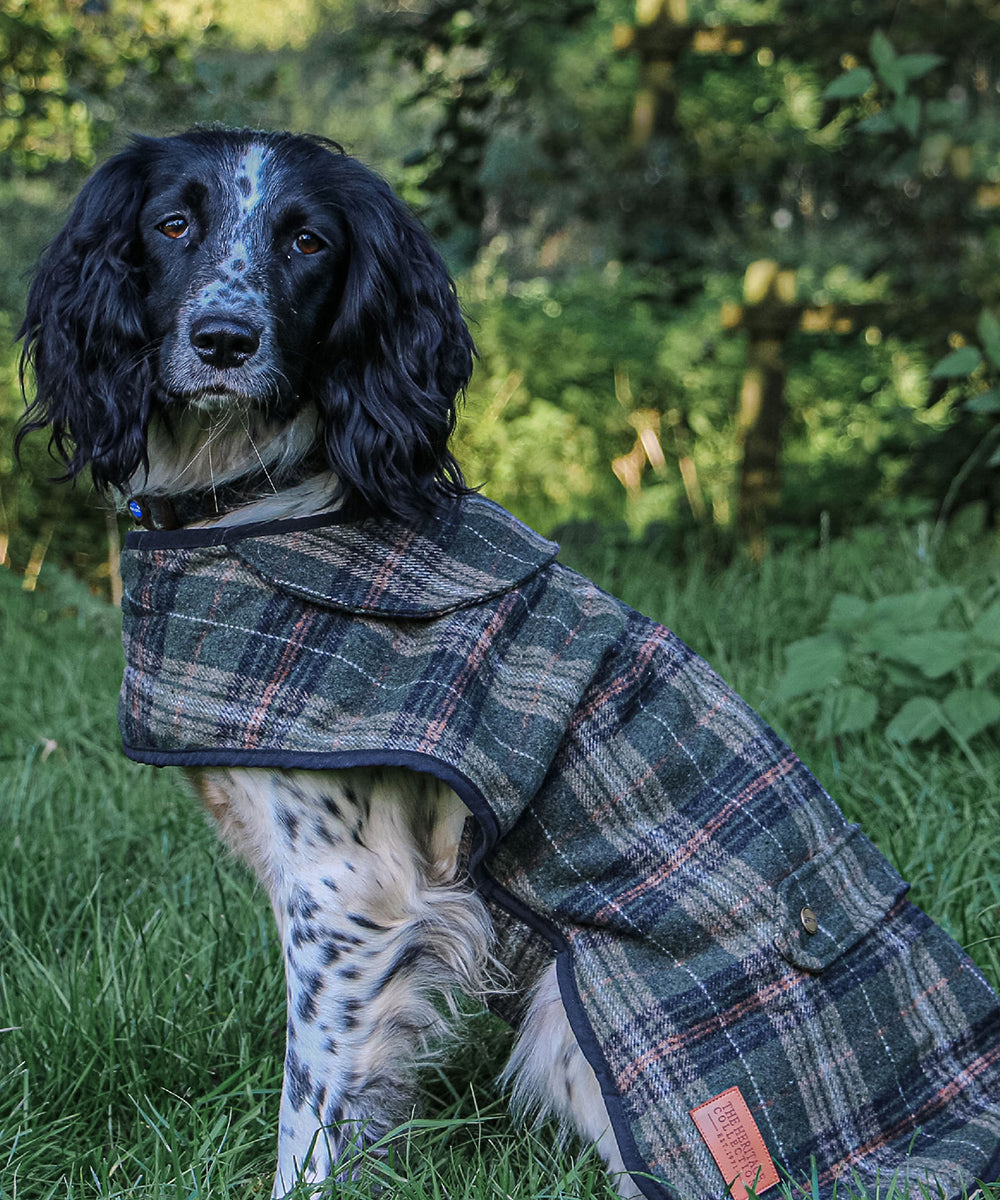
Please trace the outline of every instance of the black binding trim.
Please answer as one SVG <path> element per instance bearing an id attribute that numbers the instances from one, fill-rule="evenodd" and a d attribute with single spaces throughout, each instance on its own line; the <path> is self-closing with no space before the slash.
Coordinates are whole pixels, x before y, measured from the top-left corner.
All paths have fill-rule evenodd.
<path id="1" fill-rule="evenodd" d="M 130 550 L 163 550 L 226 546 L 249 537 L 299 532 L 339 525 L 360 525 L 357 518 L 347 516 L 340 509 L 304 516 L 284 518 L 279 520 L 268 519 L 242 524 L 237 523 L 217 526 L 198 526 L 172 530 L 152 529 L 134 529 L 126 532 L 123 548 Z"/>

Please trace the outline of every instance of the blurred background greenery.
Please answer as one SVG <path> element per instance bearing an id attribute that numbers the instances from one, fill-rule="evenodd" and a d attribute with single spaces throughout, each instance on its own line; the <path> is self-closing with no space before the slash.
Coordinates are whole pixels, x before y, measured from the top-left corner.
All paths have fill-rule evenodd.
<path id="1" fill-rule="evenodd" d="M 458 282 L 481 354 L 456 449 L 470 480 L 544 532 L 649 538 L 679 554 L 690 544 L 727 557 L 744 545 L 759 559 L 771 544 L 818 541 L 867 522 L 941 520 L 967 506 L 989 527 L 998 510 L 1000 299 L 1000 5 L 990 0 L 394 0 L 0 0 L 0 560 L 31 577 L 45 556 L 108 589 L 118 530 L 85 484 L 57 489 L 41 435 L 30 441 L 21 469 L 12 461 L 11 434 L 21 406 L 14 343 L 30 268 L 88 171 L 135 132 L 166 134 L 202 122 L 312 130 L 336 139 L 387 175 L 440 239 Z"/>

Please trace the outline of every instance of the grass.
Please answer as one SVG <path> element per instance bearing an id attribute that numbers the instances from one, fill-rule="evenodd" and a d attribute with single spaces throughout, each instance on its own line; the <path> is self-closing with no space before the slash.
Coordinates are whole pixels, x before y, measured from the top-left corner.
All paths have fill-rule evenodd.
<path id="1" fill-rule="evenodd" d="M 6 679 L 0 700 L 0 1197 L 4 1199 L 265 1197 L 269 1194 L 283 1042 L 284 993 L 279 952 L 264 898 L 224 852 L 175 774 L 131 765 L 120 753 L 114 714 L 120 667 L 117 615 L 67 576 L 43 571 L 37 592 L 28 595 L 11 572 L 0 571 L 0 649 Z M 788 550 L 756 569 L 741 563 L 713 573 L 702 558 L 675 568 L 655 544 L 631 548 L 578 538 L 566 549 L 570 559 L 636 606 L 672 625 L 789 738 L 853 819 L 858 819 L 914 884 L 913 897 L 968 947 L 995 986 L 1000 985 L 1000 754 L 989 734 L 977 738 L 975 763 L 950 743 L 904 750 L 871 736 L 833 746 L 813 744 L 804 714 L 772 703 L 784 645 L 817 629 L 838 589 L 868 596 L 934 583 L 944 576 L 984 604 L 1000 591 L 994 546 L 950 538 L 930 563 L 907 532 L 863 533 L 818 551 Z M 593 1161 L 555 1148 L 552 1130 L 526 1131 L 513 1125 L 492 1083 L 509 1043 L 509 1032 L 489 1017 L 474 1014 L 449 1064 L 428 1069 L 424 1114 L 370 1171 L 402 1200 L 565 1198 L 607 1200 L 613 1195 Z M 372 1178 L 338 1192 L 346 1198 L 371 1194 Z M 899 1197 L 888 1180 L 882 1200 Z"/>

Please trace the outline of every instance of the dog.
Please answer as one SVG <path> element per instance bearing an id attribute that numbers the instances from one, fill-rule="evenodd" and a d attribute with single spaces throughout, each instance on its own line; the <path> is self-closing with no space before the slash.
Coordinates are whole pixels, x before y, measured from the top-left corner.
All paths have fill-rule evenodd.
<path id="1" fill-rule="evenodd" d="M 99 490 L 120 494 L 145 531 L 126 539 L 126 677 L 120 713 L 127 752 L 144 762 L 180 762 L 228 844 L 249 864 L 269 896 L 283 947 L 288 993 L 287 1043 L 273 1196 L 353 1175 L 358 1151 L 380 1142 L 412 1112 L 418 1062 L 454 1028 L 455 996 L 469 993 L 514 1016 L 518 1036 L 504 1075 L 517 1109 L 551 1118 L 601 1154 L 620 1197 L 743 1194 L 779 1181 L 766 1143 L 784 1169 L 817 1170 L 812 1193 L 827 1196 L 844 1170 L 877 1174 L 901 1163 L 958 1187 L 1000 1165 L 1000 1009 L 981 976 L 949 938 L 903 898 L 906 886 L 766 726 L 675 638 L 553 562 L 555 549 L 472 492 L 447 447 L 475 354 L 450 275 L 424 231 L 383 180 L 335 144 L 316 137 L 245 130 L 196 130 L 170 138 L 138 138 L 94 174 L 41 262 L 28 296 L 22 374 L 36 383 L 18 438 L 46 428 L 70 479 L 88 468 Z M 492 732 L 513 719 L 502 748 L 441 749 L 451 735 L 442 714 L 465 706 L 478 720 L 493 701 L 475 688 L 506 671 L 510 678 Z M 374 692 L 413 661 L 407 705 L 356 733 L 355 680 Z M 153 721 L 198 726 L 197 751 L 141 741 Z M 328 752 L 302 740 L 294 713 L 320 713 L 319 736 L 346 748 Z M 437 624 L 463 643 L 450 658 L 419 640 Z M 215 681 L 210 718 L 184 681 L 198 673 Z M 307 692 L 335 658 L 347 673 L 318 698 Z M 206 742 L 208 726 L 228 729 L 225 754 Z M 911 1041 L 887 1035 L 904 1014 Z M 414 710 L 430 692 L 424 723 L 413 729 Z M 171 649 L 195 629 L 189 657 Z M 592 663 L 577 649 L 595 631 Z M 290 677 L 292 701 L 273 696 Z M 600 818 L 600 839 L 579 843 Z"/>
<path id="2" fill-rule="evenodd" d="M 317 137 L 200 130 L 169 139 L 140 138 L 95 174 L 47 254 L 31 289 L 22 333 L 37 388 L 19 437 L 46 426 L 72 477 L 88 467 L 98 488 L 143 496 L 146 506 L 196 524 L 273 521 L 335 508 L 356 517 L 421 517 L 467 490 L 448 446 L 459 399 L 471 374 L 474 349 L 448 270 L 423 231 L 385 182 L 333 143 Z M 405 771 L 300 772 L 279 780 L 268 770 L 192 771 L 192 782 L 227 841 L 250 866 L 268 892 L 282 938 L 295 937 L 289 893 L 319 876 L 340 880 L 332 926 L 344 909 L 379 916 L 352 924 L 357 974 L 333 976 L 321 1002 L 332 1011 L 354 1005 L 354 1027 L 334 1050 L 323 1038 L 304 1048 L 291 1020 L 274 1195 L 283 1196 L 297 1182 L 326 1180 L 346 1151 L 376 1142 L 412 1113 L 417 1061 L 448 1032 L 436 999 L 488 990 L 492 922 L 481 900 L 455 876 L 466 810 L 453 791 L 429 777 Z M 507 1072 L 520 1107 L 556 1114 L 587 1142 L 598 1142 L 622 1179 L 597 1081 L 570 1032 L 551 967 L 534 984 L 535 997 Z M 277 790 L 285 820 L 324 822 L 323 845 L 352 847 L 350 871 L 336 853 L 314 862 L 303 845 L 289 857 L 273 821 Z M 323 1098 L 304 1108 L 294 1103 L 305 1073 L 325 1082 Z"/>

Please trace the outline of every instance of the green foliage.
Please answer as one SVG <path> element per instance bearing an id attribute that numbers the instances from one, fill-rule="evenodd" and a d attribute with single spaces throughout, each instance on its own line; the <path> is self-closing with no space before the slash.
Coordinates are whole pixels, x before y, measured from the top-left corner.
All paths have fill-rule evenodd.
<path id="1" fill-rule="evenodd" d="M 471 479 L 544 529 L 565 521 L 624 519 L 632 530 L 664 520 L 682 532 L 701 522 L 729 535 L 741 452 L 736 416 L 747 343 L 720 331 L 720 307 L 738 300 L 746 262 L 763 255 L 796 269 L 800 304 L 871 306 L 855 334 L 794 334 L 784 342 L 783 498 L 772 536 L 780 540 L 869 521 L 886 505 L 952 509 L 974 497 L 986 500 L 989 520 L 1000 504 L 994 467 L 1000 436 L 996 330 L 988 323 L 1000 300 L 1000 237 L 976 190 L 995 186 L 999 128 L 990 104 L 992 35 L 980 0 L 890 12 L 882 2 L 848 14 L 835 0 L 691 0 L 690 19 L 743 40 L 739 54 L 683 48 L 672 63 L 672 94 L 646 147 L 629 144 L 628 130 L 640 78 L 637 52 L 615 53 L 611 30 L 635 19 L 634 0 L 586 0 L 569 6 L 438 0 L 419 9 L 336 0 L 295 0 L 277 10 L 231 0 L 147 0 L 128 6 L 12 1 L 0 9 L 0 34 L 11 48 L 4 93 L 11 142 L 0 163 L 0 215 L 8 251 L 0 265 L 0 338 L 13 337 L 30 262 L 55 230 L 86 165 L 132 128 L 157 134 L 200 120 L 315 129 L 374 162 L 428 217 L 452 258 L 482 352 L 457 446 Z M 106 517 L 85 488 L 56 488 L 42 437 L 29 444 L 24 473 L 14 466 L 8 444 L 19 403 L 12 356 L 0 355 L 0 537 L 9 536 L 9 560 L 22 569 L 39 545 L 98 584 L 106 580 Z M 634 450 L 640 416 L 659 440 L 663 459 L 643 463 L 638 487 L 624 488 L 612 465 Z M 864 122 L 914 98 L 921 110 L 916 136 L 902 119 L 879 133 Z M 30 122 L 52 110 L 51 138 Z M 938 363 L 949 343 L 960 355 Z"/>
<path id="2" fill-rule="evenodd" d="M 997 299 L 996 287 L 983 276 L 981 266 L 996 254 L 995 239 L 985 231 L 984 208 L 996 204 L 989 196 L 998 146 L 998 127 L 989 108 L 972 100 L 977 90 L 964 48 L 956 47 L 949 56 L 925 51 L 899 53 L 885 32 L 876 28 L 867 47 L 872 68 L 854 66 L 829 85 L 824 98 L 845 103 L 841 115 L 850 115 L 849 132 L 858 131 L 881 149 L 887 177 L 915 197 L 924 193 L 942 213 L 937 222 L 924 213 L 924 229 L 933 224 L 952 244 L 952 271 L 940 271 L 941 247 L 935 255 L 934 286 L 943 288 L 939 295 L 929 295 L 926 282 L 922 312 L 913 315 L 922 324 L 939 309 L 938 347 L 946 330 L 953 349 L 936 362 L 929 377 L 933 396 L 945 390 L 952 407 L 952 420 L 926 454 L 918 454 L 903 484 L 911 487 L 920 477 L 941 494 L 942 512 L 973 498 L 985 498 L 992 512 L 996 509 L 996 487 L 993 471 L 1000 462 L 997 385 L 1000 380 L 1000 325 L 990 307 Z M 964 212 L 961 238 L 954 214 Z M 986 304 L 976 315 L 974 296 Z M 948 304 L 957 294 L 963 298 L 949 309 Z"/>
<path id="3" fill-rule="evenodd" d="M 936 364 L 931 373 L 931 378 L 943 378 L 947 379 L 961 377 L 971 374 L 982 362 L 982 357 L 978 349 L 974 346 L 966 345 L 953 351 L 948 354 Z"/>
<path id="4" fill-rule="evenodd" d="M 1000 466 L 1000 450 L 995 447 L 1000 438 L 1000 362 L 1000 322 L 991 310 L 985 309 L 979 314 L 976 329 L 981 348 L 973 343 L 966 343 L 947 354 L 933 368 L 930 378 L 964 384 L 964 407 L 968 413 L 988 415 L 993 420 L 965 467 L 966 473 L 984 464 L 987 471 Z"/>
<path id="5" fill-rule="evenodd" d="M 641 384 L 654 385 L 654 374 L 646 352 L 656 325 L 647 306 L 621 307 L 617 281 L 595 273 L 564 286 L 542 279 L 513 284 L 485 259 L 464 290 L 481 359 L 472 383 L 455 445 L 470 482 L 487 484 L 488 493 L 504 503 L 513 504 L 522 517 L 545 528 L 570 518 L 622 512 L 624 496 L 610 469 L 610 457 L 602 459 L 602 447 L 628 446 L 627 412 L 614 402 L 614 371 L 619 363 L 641 374 Z"/>
<path id="6" fill-rule="evenodd" d="M 370 35 L 379 42 L 389 42 L 397 59 L 412 67 L 417 82 L 408 104 L 431 102 L 437 118 L 422 148 L 410 152 L 407 164 L 420 170 L 425 190 L 442 198 L 448 206 L 447 221 L 480 226 L 485 213 L 485 195 L 480 177 L 495 125 L 517 122 L 527 114 L 528 106 L 551 95 L 557 74 L 554 68 L 560 44 L 596 12 L 597 0 L 577 0 L 557 5 L 545 0 L 434 0 L 418 9 L 410 7 L 370 16 Z"/>
<path id="7" fill-rule="evenodd" d="M 824 740 L 873 728 L 880 717 L 891 714 L 885 727 L 886 735 L 900 743 L 929 740 L 944 731 L 962 747 L 983 731 L 1000 724 L 1000 693 L 989 685 L 1000 671 L 1000 601 L 978 602 L 961 587 L 943 585 L 865 600 L 853 594 L 836 594 L 820 634 L 794 642 L 786 648 L 787 664 L 775 693 L 781 701 L 806 699 L 818 710 L 816 735 Z"/>
<path id="8" fill-rule="evenodd" d="M 827 86 L 823 93 L 823 99 L 828 100 L 843 100 L 860 98 L 870 89 L 874 82 L 874 76 L 870 70 L 862 67 L 850 69 Z"/>
<path id="9" fill-rule="evenodd" d="M 612 262 L 601 271 L 580 269 L 562 278 L 517 279 L 515 239 L 497 238 L 459 285 L 481 354 L 455 443 L 470 480 L 530 523 L 545 530 L 569 520 L 624 520 L 635 531 L 659 521 L 686 531 L 702 520 L 724 529 L 729 525 L 732 485 L 740 461 L 735 399 L 746 353 L 744 340 L 719 334 L 719 314 L 724 302 L 738 295 L 739 278 L 722 274 L 702 276 L 697 294 L 676 296 L 679 282 L 667 273 Z M 897 494 L 898 481 L 915 447 L 930 441 L 942 427 L 942 411 L 926 409 L 924 365 L 894 338 L 871 346 L 862 338 L 799 336 L 787 342 L 789 416 L 785 440 L 785 501 L 779 517 L 790 527 L 817 527 L 824 514 L 835 530 L 873 518 L 878 506 Z M 639 490 L 627 492 L 613 472 L 614 460 L 635 446 L 635 412 L 656 414 L 663 464 L 645 463 Z M 811 282 L 819 302 L 867 296 L 878 286 L 833 269 Z M 680 471 L 685 455 L 695 464 L 695 491 L 704 506 L 704 517 L 694 514 Z M 886 441 L 899 429 L 906 429 L 898 449 L 886 453 Z"/>
<path id="10" fill-rule="evenodd" d="M 4 0 L 0 8 L 0 169 L 40 170 L 54 163 L 94 164 L 98 147 L 106 139 L 116 113 L 111 98 L 128 84 L 157 78 L 162 93 L 164 79 L 182 83 L 189 77 L 192 47 L 198 39 L 197 26 L 176 27 L 163 0 L 141 0 L 123 7 L 84 3 L 76 0 Z"/>
<path id="11" fill-rule="evenodd" d="M 507 248 L 499 239 L 461 285 L 480 356 L 456 439 L 456 451 L 469 479 L 527 521 L 546 530 L 567 520 L 624 519 L 635 531 L 652 521 L 668 520 L 684 529 L 694 522 L 680 474 L 680 457 L 693 449 L 698 461 L 698 489 L 707 508 L 727 505 L 735 455 L 734 410 L 729 382 L 739 369 L 743 349 L 738 341 L 718 337 L 718 311 L 733 281 L 721 278 L 704 281 L 705 295 L 679 309 L 663 301 L 673 287 L 669 279 L 614 263 L 600 271 L 581 271 L 566 279 L 511 280 L 504 270 Z M 647 465 L 642 488 L 628 493 L 615 475 L 612 461 L 636 445 L 636 412 L 662 415 L 657 436 L 665 457 L 661 466 Z"/>
<path id="12" fill-rule="evenodd" d="M 824 100 L 860 99 L 874 87 L 882 94 L 877 97 L 878 110 L 860 120 L 859 128 L 870 133 L 887 133 L 899 129 L 916 139 L 921 126 L 924 108 L 919 97 L 910 91 L 910 85 L 946 62 L 942 56 L 934 53 L 898 54 L 883 30 L 877 29 L 870 40 L 869 50 L 875 73 L 863 67 L 852 68 L 824 89 Z"/>

